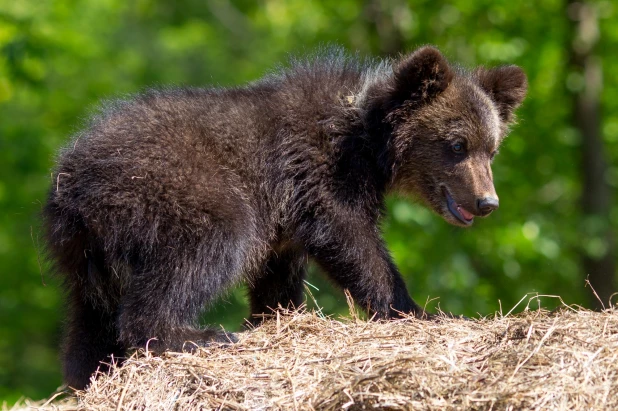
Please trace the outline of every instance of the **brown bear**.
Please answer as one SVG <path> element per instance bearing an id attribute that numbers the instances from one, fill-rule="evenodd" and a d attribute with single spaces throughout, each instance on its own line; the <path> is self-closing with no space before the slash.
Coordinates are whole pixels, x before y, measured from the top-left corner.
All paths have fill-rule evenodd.
<path id="1" fill-rule="evenodd" d="M 513 112 L 526 95 L 526 75 L 516 66 L 468 71 L 450 65 L 436 48 L 424 47 L 395 61 L 366 61 L 335 50 L 291 62 L 290 66 L 242 88 L 184 88 L 147 91 L 129 100 L 111 102 L 60 153 L 44 215 L 49 251 L 64 279 L 68 305 L 68 317 L 63 349 L 64 376 L 68 385 L 82 389 L 101 362 L 111 355 L 122 356 L 128 348 L 147 345 L 156 351 L 181 349 L 185 341 L 204 343 L 225 337 L 194 326 L 200 311 L 225 290 L 242 280 L 247 283 L 252 315 L 268 312 L 270 307 L 300 305 L 307 257 L 314 259 L 334 281 L 379 320 L 409 313 L 423 317 L 424 312 L 410 297 L 382 239 L 379 226 L 387 193 L 394 191 L 415 196 L 453 225 L 470 226 L 475 216 L 486 216 L 499 206 L 492 180 L 491 162 L 513 119 Z"/>

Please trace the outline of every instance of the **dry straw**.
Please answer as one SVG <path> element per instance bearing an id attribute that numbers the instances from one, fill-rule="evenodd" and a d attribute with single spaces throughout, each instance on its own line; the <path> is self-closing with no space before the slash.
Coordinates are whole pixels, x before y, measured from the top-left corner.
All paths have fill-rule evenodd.
<path id="1" fill-rule="evenodd" d="M 198 354 L 170 353 L 157 357 L 143 352 L 134 354 L 120 369 L 115 367 L 109 375 L 100 375 L 87 390 L 70 398 L 50 400 L 46 403 L 21 403 L 33 409 L 127 410 L 262 409 L 303 410 L 411 409 L 426 410 L 574 410 L 601 410 L 618 409 L 618 311 L 614 308 L 595 312 L 565 306 L 554 312 L 525 309 L 523 313 L 476 320 L 444 318 L 437 321 L 422 321 L 411 318 L 392 322 L 368 322 L 360 319 L 353 310 L 351 318 L 338 320 L 307 312 L 276 312 L 271 321 L 256 329 L 239 334 L 240 341 L 236 344 L 211 346 L 201 349 Z"/>

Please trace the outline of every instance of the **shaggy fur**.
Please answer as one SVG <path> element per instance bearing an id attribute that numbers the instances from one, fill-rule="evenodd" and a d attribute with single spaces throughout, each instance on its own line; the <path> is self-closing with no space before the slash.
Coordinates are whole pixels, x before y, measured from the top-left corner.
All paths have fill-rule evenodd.
<path id="1" fill-rule="evenodd" d="M 157 351 L 182 349 L 185 340 L 200 343 L 226 338 L 211 331 L 195 328 L 194 323 L 202 309 L 232 285 L 244 279 L 248 286 L 252 314 L 264 313 L 271 307 L 301 304 L 306 258 L 314 258 L 334 281 L 377 318 L 392 318 L 403 312 L 424 316 L 423 310 L 412 301 L 381 237 L 379 225 L 387 192 L 396 190 L 414 195 L 452 224 L 470 225 L 469 215 L 485 215 L 497 205 L 489 164 L 526 90 L 526 77 L 517 66 L 468 72 L 451 67 L 437 50 L 427 46 L 395 62 L 363 62 L 337 52 L 293 63 L 291 67 L 242 88 L 150 90 L 130 100 L 112 103 L 61 153 L 44 213 L 49 249 L 64 279 L 68 297 L 68 315 L 63 354 L 65 380 L 71 386 L 82 389 L 101 362 L 111 354 L 122 356 L 127 348 L 147 345 Z"/>

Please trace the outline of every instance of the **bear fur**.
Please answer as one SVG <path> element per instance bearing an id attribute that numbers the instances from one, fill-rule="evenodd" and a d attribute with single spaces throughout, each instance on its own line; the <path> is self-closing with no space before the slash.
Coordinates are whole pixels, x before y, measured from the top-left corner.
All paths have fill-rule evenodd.
<path id="1" fill-rule="evenodd" d="M 44 215 L 49 252 L 63 278 L 67 294 L 68 316 L 63 347 L 64 377 L 69 386 L 83 389 L 100 363 L 111 355 L 122 357 L 128 348 L 148 346 L 155 351 L 181 350 L 186 341 L 205 343 L 227 337 L 194 326 L 200 312 L 221 293 L 241 280 L 247 284 L 252 314 L 259 315 L 277 306 L 301 305 L 306 259 L 313 258 L 337 285 L 349 291 L 356 302 L 378 319 L 395 318 L 400 312 L 424 316 L 424 312 L 411 298 L 382 238 L 379 227 L 387 193 L 395 191 L 416 197 L 449 222 L 468 227 L 474 216 L 486 215 L 498 205 L 489 165 L 526 91 L 526 75 L 516 66 L 468 71 L 451 66 L 436 48 L 424 47 L 397 60 L 377 62 L 348 57 L 338 49 L 291 63 L 289 67 L 241 88 L 189 88 L 150 90 L 127 101 L 113 101 L 60 153 Z"/>

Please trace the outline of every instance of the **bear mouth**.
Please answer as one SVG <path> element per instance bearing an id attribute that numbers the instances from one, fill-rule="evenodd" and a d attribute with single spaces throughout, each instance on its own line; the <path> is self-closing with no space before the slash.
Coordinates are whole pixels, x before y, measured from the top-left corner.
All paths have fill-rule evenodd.
<path id="1" fill-rule="evenodd" d="M 468 211 L 455 201 L 445 187 L 442 187 L 442 190 L 447 202 L 447 206 L 452 215 L 465 225 L 468 226 L 472 225 L 474 219 L 474 215 Z"/>

